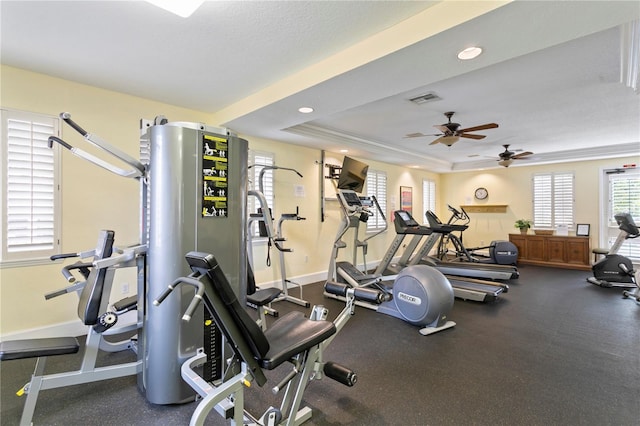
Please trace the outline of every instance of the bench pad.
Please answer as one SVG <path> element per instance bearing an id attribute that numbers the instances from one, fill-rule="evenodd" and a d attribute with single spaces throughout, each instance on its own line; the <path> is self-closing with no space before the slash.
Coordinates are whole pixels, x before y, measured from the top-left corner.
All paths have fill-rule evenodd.
<path id="1" fill-rule="evenodd" d="M 248 302 L 257 306 L 263 306 L 271 302 L 275 299 L 281 294 L 282 290 L 272 287 L 264 289 L 258 290 L 252 294 L 247 296 L 247 300 Z"/>
<path id="2" fill-rule="evenodd" d="M 79 349 L 79 341 L 74 337 L 60 337 L 58 338 L 49 338 L 29 339 L 0 342 L 0 360 L 8 360 L 69 354 L 77 353 Z"/>

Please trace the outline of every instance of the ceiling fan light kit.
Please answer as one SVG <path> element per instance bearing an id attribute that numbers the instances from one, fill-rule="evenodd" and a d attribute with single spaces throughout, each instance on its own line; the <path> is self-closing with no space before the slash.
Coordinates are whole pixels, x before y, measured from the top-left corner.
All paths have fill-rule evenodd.
<path id="1" fill-rule="evenodd" d="M 461 138 L 465 138 L 478 140 L 487 137 L 484 135 L 480 135 L 469 133 L 476 131 L 490 129 L 499 127 L 499 125 L 495 123 L 489 123 L 482 125 L 460 129 L 461 125 L 458 123 L 452 122 L 451 119 L 455 112 L 447 112 L 443 114 L 447 117 L 448 122 L 441 125 L 434 125 L 434 127 L 443 133 L 431 136 L 438 136 L 440 137 L 429 144 L 433 145 L 438 143 L 442 143 L 448 146 L 451 146 Z"/>

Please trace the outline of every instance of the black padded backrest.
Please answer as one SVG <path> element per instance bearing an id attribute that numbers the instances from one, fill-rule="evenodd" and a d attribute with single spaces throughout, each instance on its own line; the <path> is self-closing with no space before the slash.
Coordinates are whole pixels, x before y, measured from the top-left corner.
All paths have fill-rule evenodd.
<path id="1" fill-rule="evenodd" d="M 80 298 L 77 310 L 78 317 L 82 320 L 85 325 L 95 325 L 98 321 L 99 316 L 101 315 L 100 308 L 103 304 L 103 298 L 107 298 L 108 303 L 109 294 L 104 293 L 104 287 L 105 277 L 107 272 L 107 268 L 98 269 L 93 267 L 80 294 Z M 106 230 L 102 230 L 99 234 L 94 260 L 109 258 L 112 254 L 114 239 L 114 231 Z"/>
<path id="2" fill-rule="evenodd" d="M 210 279 L 201 281 L 205 284 L 205 298 L 212 290 L 220 299 L 242 335 L 242 337 L 253 353 L 255 359 L 260 359 L 264 358 L 270 348 L 269 343 L 262 330 L 246 311 L 239 301 L 236 295 L 214 256 L 210 254 L 195 252 L 191 252 L 186 255 L 187 261 L 192 269 L 206 275 Z M 214 317 L 219 317 L 215 312 L 211 312 Z M 226 324 L 219 324 L 223 329 Z M 234 336 L 228 336 L 228 338 L 234 338 Z"/>
<path id="3" fill-rule="evenodd" d="M 219 267 L 208 271 L 208 275 L 212 280 L 213 285 L 232 315 L 257 359 L 263 359 L 269 351 L 270 346 L 268 341 L 262 330 L 257 324 L 254 319 L 249 316 L 245 309 L 239 302 L 237 297 L 220 268 Z"/>
<path id="4" fill-rule="evenodd" d="M 255 293 L 257 290 L 256 281 L 255 283 L 255 278 L 252 267 L 247 257 L 247 295 L 251 295 Z"/>

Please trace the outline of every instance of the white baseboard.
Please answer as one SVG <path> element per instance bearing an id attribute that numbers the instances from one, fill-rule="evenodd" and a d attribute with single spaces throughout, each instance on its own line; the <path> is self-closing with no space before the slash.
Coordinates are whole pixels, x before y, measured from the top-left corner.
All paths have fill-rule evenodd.
<path id="1" fill-rule="evenodd" d="M 0 341 L 41 338 L 76 336 L 85 335 L 87 332 L 87 327 L 78 320 L 50 325 L 44 327 L 34 328 L 12 333 L 2 334 L 0 337 Z"/>
<path id="2" fill-rule="evenodd" d="M 85 335 L 87 332 L 86 326 L 82 324 L 79 320 L 72 321 L 49 325 L 45 327 L 31 329 L 10 333 L 0 334 L 0 341 L 37 338 L 76 336 Z M 300 285 L 306 285 L 326 280 L 327 276 L 327 270 L 290 278 L 289 280 Z M 281 283 L 280 279 L 269 282 L 262 282 L 257 285 L 261 288 L 275 287 L 280 288 Z M 379 261 L 366 262 L 370 268 L 378 265 Z M 295 285 L 289 284 L 288 288 L 295 288 Z"/>
<path id="3" fill-rule="evenodd" d="M 318 272 L 299 276 L 287 279 L 290 283 L 287 288 L 295 288 L 295 285 L 290 282 L 296 283 L 300 285 L 305 285 L 315 283 L 321 281 L 326 280 L 327 276 L 327 271 L 321 271 L 323 272 Z M 264 288 L 275 287 L 280 288 L 281 284 L 281 280 L 272 280 L 274 281 L 257 283 L 257 287 Z"/>

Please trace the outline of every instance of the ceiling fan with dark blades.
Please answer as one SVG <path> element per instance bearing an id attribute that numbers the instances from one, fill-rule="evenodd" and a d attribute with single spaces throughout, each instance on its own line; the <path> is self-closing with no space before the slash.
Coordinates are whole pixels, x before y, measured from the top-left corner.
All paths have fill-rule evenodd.
<path id="1" fill-rule="evenodd" d="M 509 167 L 514 160 L 525 159 L 529 156 L 534 154 L 529 151 L 522 152 L 517 154 L 513 151 L 509 151 L 509 144 L 503 145 L 505 151 L 499 154 L 498 164 L 504 167 Z"/>
<path id="2" fill-rule="evenodd" d="M 483 135 L 470 134 L 472 132 L 500 127 L 496 123 L 492 123 L 460 129 L 461 124 L 452 122 L 451 119 L 455 112 L 447 112 L 444 114 L 447 118 L 449 122 L 441 125 L 433 125 L 442 133 L 431 135 L 424 135 L 420 133 L 406 135 L 407 138 L 426 136 L 440 136 L 429 145 L 433 145 L 438 143 L 442 143 L 448 146 L 451 146 L 461 138 L 466 138 L 478 140 L 487 137 Z"/>

